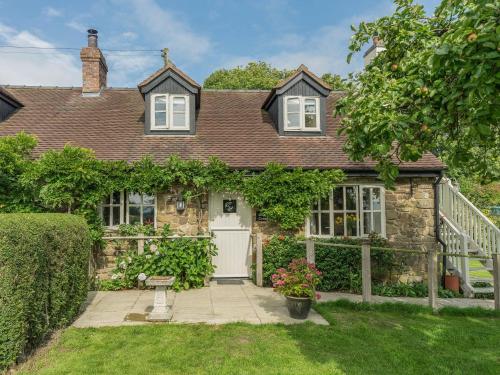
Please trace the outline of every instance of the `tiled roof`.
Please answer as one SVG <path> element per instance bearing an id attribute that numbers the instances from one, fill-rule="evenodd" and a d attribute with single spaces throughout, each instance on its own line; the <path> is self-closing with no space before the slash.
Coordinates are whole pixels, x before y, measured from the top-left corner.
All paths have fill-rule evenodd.
<path id="1" fill-rule="evenodd" d="M 144 100 L 138 89 L 105 89 L 100 97 L 82 97 L 80 88 L 62 88 L 8 87 L 8 91 L 25 105 L 0 125 L 0 136 L 24 131 L 36 135 L 39 141 L 36 153 L 51 149 L 58 149 L 69 143 L 79 146 L 94 149 L 98 158 L 133 161 L 150 154 L 159 161 L 173 154 L 186 158 L 206 160 L 210 156 L 216 156 L 235 168 L 261 169 L 270 161 L 280 162 L 290 167 L 319 168 L 340 168 L 348 170 L 373 170 L 374 162 L 352 162 L 342 150 L 345 137 L 336 135 L 340 120 L 332 115 L 335 102 L 341 94 L 333 93 L 327 98 L 327 136 L 279 136 L 272 123 L 270 115 L 260 107 L 270 91 L 258 91 L 202 90 L 200 108 L 197 114 L 196 135 L 179 136 L 157 135 L 144 135 Z M 405 163 L 400 167 L 404 170 L 420 171 L 439 170 L 443 168 L 443 164 L 429 153 L 416 163 Z"/>
<path id="2" fill-rule="evenodd" d="M 0 88 L 0 98 L 2 98 L 7 101 L 11 103 L 15 106 L 18 107 L 22 106 L 22 103 L 17 100 L 12 94 L 5 89 L 1 87 Z"/>
<path id="3" fill-rule="evenodd" d="M 143 81 L 137 85 L 140 88 L 144 86 L 145 86 L 154 80 L 165 72 L 169 70 L 171 70 L 177 74 L 184 79 L 193 86 L 197 88 L 201 88 L 201 86 L 180 69 L 173 64 L 169 62 L 169 63 L 155 72 Z"/>
<path id="4" fill-rule="evenodd" d="M 278 89 L 284 86 L 289 82 L 293 80 L 295 77 L 302 73 L 306 74 L 320 85 L 326 89 L 331 90 L 331 86 L 319 77 L 312 72 L 303 64 L 301 64 L 297 69 L 294 74 L 280 81 L 274 88 L 274 89 Z"/>

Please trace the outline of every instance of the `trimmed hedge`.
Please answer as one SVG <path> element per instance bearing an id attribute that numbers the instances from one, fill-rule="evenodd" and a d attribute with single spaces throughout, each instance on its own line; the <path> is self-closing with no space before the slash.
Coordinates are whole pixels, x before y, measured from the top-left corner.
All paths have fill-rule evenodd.
<path id="1" fill-rule="evenodd" d="M 361 251 L 357 249 L 316 245 L 315 250 L 316 267 L 324 274 L 318 287 L 319 291 L 342 291 L 359 292 L 361 288 Z M 263 251 L 263 279 L 265 286 L 271 286 L 271 276 L 280 267 L 286 268 L 293 259 L 306 257 L 305 245 L 297 242 L 300 238 L 275 234 L 265 245 Z M 396 267 L 394 253 L 372 250 L 372 277 L 375 283 L 385 279 Z M 359 239 L 330 238 L 320 240 L 325 242 L 361 245 L 362 241 Z M 371 243 L 375 246 L 387 246 L 387 241 L 377 237 L 371 237 Z"/>
<path id="2" fill-rule="evenodd" d="M 73 320 L 86 298 L 88 287 L 88 267 L 92 241 L 88 227 L 83 218 L 67 214 L 0 214 L 0 369 L 5 368 L 37 346 L 52 330 L 65 326 Z"/>

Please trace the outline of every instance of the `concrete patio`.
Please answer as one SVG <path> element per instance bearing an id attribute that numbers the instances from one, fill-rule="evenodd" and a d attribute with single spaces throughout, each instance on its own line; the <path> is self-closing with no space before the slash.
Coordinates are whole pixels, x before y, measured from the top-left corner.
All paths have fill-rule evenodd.
<path id="1" fill-rule="evenodd" d="M 284 298 L 269 288 L 259 288 L 249 281 L 244 281 L 243 285 L 219 285 L 212 281 L 209 287 L 184 291 L 179 293 L 167 292 L 167 302 L 173 311 L 172 323 L 196 323 L 219 324 L 235 322 L 245 322 L 255 324 L 276 323 L 291 324 L 302 323 L 304 320 L 296 320 L 289 317 Z M 72 325 L 76 327 L 92 327 L 149 324 L 158 324 L 144 321 L 140 319 L 152 309 L 154 290 L 128 290 L 113 292 L 90 292 L 84 312 Z M 472 307 L 493 308 L 494 304 L 493 300 L 485 300 L 458 298 L 451 299 L 438 299 L 438 306 Z M 427 305 L 427 298 L 393 297 L 372 296 L 372 303 L 397 302 Z M 321 293 L 321 302 L 345 299 L 357 302 L 361 302 L 361 296 L 347 293 Z M 324 325 L 329 324 L 318 313 L 312 310 L 309 316 L 308 321 Z"/>
<path id="2" fill-rule="evenodd" d="M 221 324 L 235 322 L 245 322 L 254 324 L 275 323 L 293 324 L 305 321 L 289 318 L 284 298 L 269 288 L 259 288 L 249 281 L 244 281 L 243 285 L 217 285 L 217 282 L 211 282 L 209 287 L 184 291 L 179 293 L 167 292 L 167 303 L 173 311 L 172 323 L 196 323 Z M 126 317 L 138 317 L 152 310 L 154 290 L 127 290 L 114 292 L 91 292 L 88 297 L 87 304 L 83 313 L 74 323 L 74 327 L 93 327 L 144 324 L 159 324 L 133 320 L 127 320 Z M 312 310 L 307 320 L 318 324 L 328 325 L 327 321 L 316 312 Z"/>

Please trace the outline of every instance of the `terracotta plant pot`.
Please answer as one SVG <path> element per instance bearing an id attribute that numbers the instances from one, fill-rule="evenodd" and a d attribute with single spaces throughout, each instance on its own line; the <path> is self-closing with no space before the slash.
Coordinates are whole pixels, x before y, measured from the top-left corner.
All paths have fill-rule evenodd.
<path id="1" fill-rule="evenodd" d="M 454 275 L 445 275 L 445 288 L 447 289 L 458 293 L 460 288 L 460 286 L 459 277 Z"/>
<path id="2" fill-rule="evenodd" d="M 311 308 L 312 302 L 311 298 L 303 297 L 298 297 L 286 296 L 287 302 L 287 306 L 290 316 L 295 319 L 306 319 L 308 315 Z"/>

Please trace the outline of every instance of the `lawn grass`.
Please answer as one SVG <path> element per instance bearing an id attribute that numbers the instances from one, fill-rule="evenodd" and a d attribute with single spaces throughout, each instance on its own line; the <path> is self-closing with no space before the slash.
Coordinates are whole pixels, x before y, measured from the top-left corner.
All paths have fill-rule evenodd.
<path id="1" fill-rule="evenodd" d="M 231 324 L 219 326 L 201 325 L 154 325 L 91 329 L 68 328 L 48 351 L 36 357 L 20 369 L 22 374 L 273 374 L 480 374 L 500 374 L 500 315 L 496 312 L 474 309 L 468 310 L 446 309 L 436 316 L 427 307 L 391 304 L 375 305 L 355 304 L 344 300 L 316 305 L 317 310 L 330 322 L 332 326 L 318 326 L 311 323 L 290 326 L 280 325 L 267 325 Z"/>

